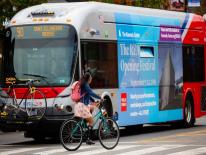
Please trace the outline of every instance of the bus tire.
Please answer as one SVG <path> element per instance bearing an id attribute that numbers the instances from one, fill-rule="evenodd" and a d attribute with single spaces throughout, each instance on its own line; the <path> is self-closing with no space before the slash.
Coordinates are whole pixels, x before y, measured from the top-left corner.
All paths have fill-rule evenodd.
<path id="1" fill-rule="evenodd" d="M 195 123 L 194 110 L 194 103 L 193 98 L 190 94 L 186 99 L 185 103 L 184 112 L 184 121 L 183 119 L 184 123 L 184 127 L 189 128 L 189 127 L 193 127 Z"/>
<path id="2" fill-rule="evenodd" d="M 32 138 L 35 140 L 33 141 L 39 142 L 43 142 L 45 140 L 45 136 L 43 134 L 39 133 L 40 134 L 34 133 L 36 131 L 25 131 L 24 133 L 24 137 L 27 138 Z"/>
<path id="3" fill-rule="evenodd" d="M 137 125 L 126 126 L 126 128 L 125 126 L 126 132 L 130 133 L 134 133 L 138 132 L 139 134 L 140 130 L 141 132 L 143 128 L 143 124 L 139 124 Z"/>
<path id="4" fill-rule="evenodd" d="M 113 115 L 113 108 L 111 100 L 109 97 L 110 96 L 105 96 L 104 99 L 106 100 L 104 104 L 103 102 L 105 108 L 107 112 L 107 117 L 111 117 L 112 119 Z"/>
<path id="5" fill-rule="evenodd" d="M 45 136 L 41 135 L 36 135 L 31 138 L 33 138 L 35 142 L 44 142 L 45 140 Z"/>

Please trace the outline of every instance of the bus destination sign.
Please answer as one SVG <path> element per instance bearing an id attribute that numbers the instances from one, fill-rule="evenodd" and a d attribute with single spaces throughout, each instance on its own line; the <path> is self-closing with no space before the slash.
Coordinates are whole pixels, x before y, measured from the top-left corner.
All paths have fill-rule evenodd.
<path id="1" fill-rule="evenodd" d="M 59 32 L 63 31 L 63 26 L 61 25 L 45 25 L 41 26 L 34 26 L 33 29 L 34 32 L 41 33 L 39 34 L 43 37 L 53 37 Z"/>
<path id="2" fill-rule="evenodd" d="M 13 32 L 17 38 L 18 39 L 27 39 L 50 38 L 64 38 L 68 37 L 69 31 L 69 27 L 64 25 L 30 25 L 28 26 L 23 26 L 15 27 Z"/>

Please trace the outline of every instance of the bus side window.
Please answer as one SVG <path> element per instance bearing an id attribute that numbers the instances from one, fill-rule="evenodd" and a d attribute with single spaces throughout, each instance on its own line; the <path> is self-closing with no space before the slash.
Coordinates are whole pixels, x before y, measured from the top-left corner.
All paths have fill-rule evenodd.
<path id="1" fill-rule="evenodd" d="M 114 42 L 90 41 L 83 41 L 81 44 L 81 56 L 82 68 L 83 72 L 88 71 L 92 74 L 93 78 L 91 85 L 92 88 L 117 88 L 118 86 L 118 80 L 117 76 L 118 72 L 117 63 L 117 44 Z"/>
<path id="2" fill-rule="evenodd" d="M 183 76 L 184 74 L 183 78 L 184 82 L 203 82 L 205 80 L 205 76 L 204 55 L 204 47 L 202 46 L 193 46 L 189 45 L 191 46 L 183 46 L 183 72 L 184 70 Z"/>

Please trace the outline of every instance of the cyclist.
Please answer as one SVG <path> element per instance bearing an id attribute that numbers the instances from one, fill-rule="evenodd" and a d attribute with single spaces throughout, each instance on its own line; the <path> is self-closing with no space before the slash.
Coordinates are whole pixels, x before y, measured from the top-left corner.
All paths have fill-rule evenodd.
<path id="1" fill-rule="evenodd" d="M 82 77 L 80 80 L 81 92 L 82 97 L 80 101 L 76 104 L 75 105 L 74 110 L 74 114 L 76 117 L 80 117 L 84 119 L 88 122 L 89 125 L 88 138 L 86 141 L 87 144 L 92 145 L 90 144 L 95 144 L 91 139 L 91 133 L 93 126 L 94 121 L 93 120 L 92 113 L 94 109 L 97 105 L 97 103 L 95 103 L 93 98 L 100 99 L 102 98 L 98 96 L 98 95 L 93 92 L 89 85 L 91 83 L 92 79 L 92 77 L 90 73 L 88 72 L 86 72 Z"/>

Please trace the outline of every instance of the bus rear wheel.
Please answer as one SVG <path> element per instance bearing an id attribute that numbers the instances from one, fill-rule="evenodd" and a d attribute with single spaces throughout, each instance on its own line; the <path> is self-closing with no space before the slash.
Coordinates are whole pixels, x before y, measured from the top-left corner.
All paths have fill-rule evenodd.
<path id="1" fill-rule="evenodd" d="M 191 96 L 187 97 L 186 99 L 184 111 L 184 126 L 188 128 L 191 127 L 193 127 L 195 123 L 194 111 L 193 100 Z"/>
<path id="2" fill-rule="evenodd" d="M 31 138 L 33 138 L 35 142 L 43 142 L 47 139 L 45 139 L 46 137 L 42 135 L 36 135 Z"/>

